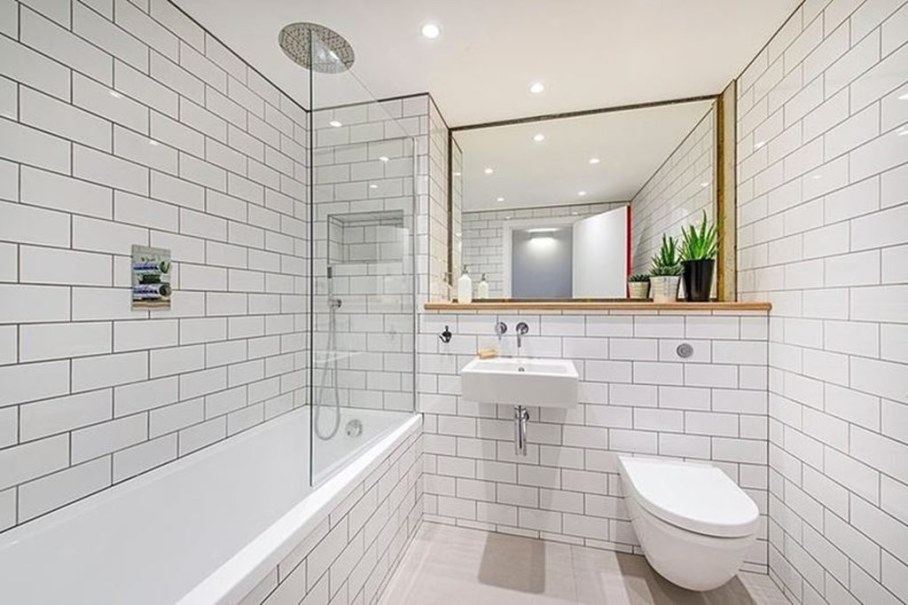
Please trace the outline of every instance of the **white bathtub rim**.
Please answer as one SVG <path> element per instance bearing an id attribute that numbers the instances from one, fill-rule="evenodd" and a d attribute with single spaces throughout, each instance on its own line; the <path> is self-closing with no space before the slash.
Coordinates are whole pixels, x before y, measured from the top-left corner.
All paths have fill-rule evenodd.
<path id="1" fill-rule="evenodd" d="M 382 463 L 386 454 L 418 430 L 422 422 L 422 414 L 415 414 L 401 425 L 388 433 L 317 488 L 250 543 L 232 557 L 177 602 L 177 605 L 236 605 L 259 584 L 270 570 L 274 568 L 328 516 L 335 506 L 343 501 L 365 477 Z"/>

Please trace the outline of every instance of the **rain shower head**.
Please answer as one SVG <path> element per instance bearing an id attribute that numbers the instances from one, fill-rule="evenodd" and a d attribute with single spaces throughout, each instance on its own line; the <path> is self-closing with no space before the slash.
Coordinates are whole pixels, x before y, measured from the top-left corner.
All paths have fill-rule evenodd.
<path id="1" fill-rule="evenodd" d="M 316 72 L 333 74 L 348 71 L 353 64 L 355 57 L 353 49 L 349 42 L 336 32 L 319 24 L 304 22 L 288 24 L 281 31 L 279 35 L 279 44 L 285 54 L 296 63 L 305 68 Z"/>

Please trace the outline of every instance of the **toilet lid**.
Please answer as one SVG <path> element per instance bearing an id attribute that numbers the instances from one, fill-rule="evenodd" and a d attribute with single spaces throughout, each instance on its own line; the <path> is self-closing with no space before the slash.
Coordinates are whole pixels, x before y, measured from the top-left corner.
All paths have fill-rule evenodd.
<path id="1" fill-rule="evenodd" d="M 724 473 L 716 467 L 709 465 L 660 460 L 620 457 L 620 461 L 626 476 L 637 495 L 640 505 L 653 515 L 668 523 L 693 532 L 716 537 L 741 537 L 751 535 L 756 529 L 760 512 L 753 500 Z"/>

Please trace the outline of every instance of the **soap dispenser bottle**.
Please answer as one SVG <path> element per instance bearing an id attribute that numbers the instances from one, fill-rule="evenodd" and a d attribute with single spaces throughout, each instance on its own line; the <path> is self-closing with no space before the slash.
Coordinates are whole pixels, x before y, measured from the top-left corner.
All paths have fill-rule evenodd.
<path id="1" fill-rule="evenodd" d="M 462 274 L 458 280 L 458 295 L 457 299 L 459 303 L 467 304 L 472 302 L 472 280 L 468 273 L 467 267 L 465 264 Z"/>
<path id="2" fill-rule="evenodd" d="M 477 299 L 487 299 L 489 296 L 489 285 L 487 281 L 486 275 L 487 274 L 483 273 L 480 282 L 477 287 Z"/>

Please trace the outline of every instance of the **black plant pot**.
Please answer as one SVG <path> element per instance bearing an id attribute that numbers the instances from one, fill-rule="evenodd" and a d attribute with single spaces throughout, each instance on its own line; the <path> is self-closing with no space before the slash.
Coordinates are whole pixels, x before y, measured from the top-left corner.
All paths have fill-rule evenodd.
<path id="1" fill-rule="evenodd" d="M 685 300 L 689 302 L 708 302 L 710 298 L 715 262 L 714 258 L 701 260 L 683 261 L 684 272 L 683 277 Z"/>

